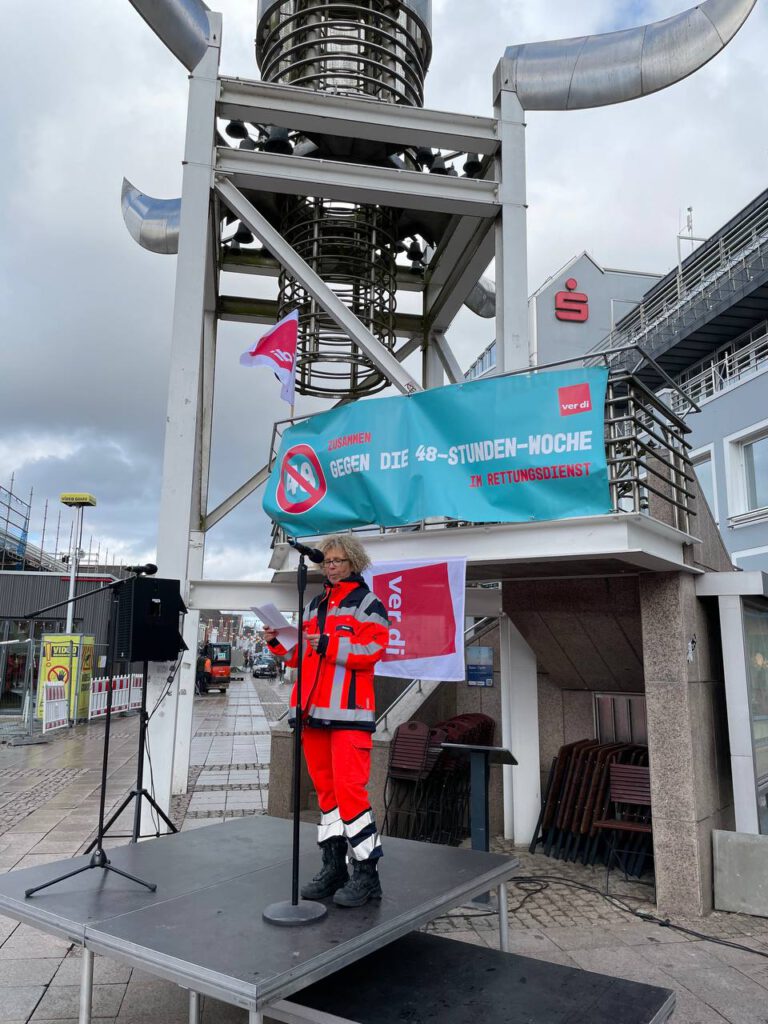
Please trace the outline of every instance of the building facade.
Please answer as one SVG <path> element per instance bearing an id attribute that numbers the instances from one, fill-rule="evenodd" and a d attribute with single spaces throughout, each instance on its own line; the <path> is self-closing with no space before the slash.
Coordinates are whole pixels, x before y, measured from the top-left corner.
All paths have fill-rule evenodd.
<path id="1" fill-rule="evenodd" d="M 660 280 L 660 275 L 655 274 L 604 268 L 586 251 L 574 258 L 542 284 L 530 297 L 528 302 L 531 361 L 538 365 L 578 359 L 601 342 L 622 318 L 642 300 L 643 295 Z M 494 370 L 496 366 L 496 344 L 494 340 L 480 355 L 467 372 L 466 379 L 474 379 Z"/>

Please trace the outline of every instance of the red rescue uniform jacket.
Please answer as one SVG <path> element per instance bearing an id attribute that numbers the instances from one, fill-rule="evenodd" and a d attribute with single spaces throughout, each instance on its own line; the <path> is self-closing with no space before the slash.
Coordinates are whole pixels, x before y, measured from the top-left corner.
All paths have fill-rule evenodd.
<path id="1" fill-rule="evenodd" d="M 310 726 L 375 731 L 374 666 L 383 654 L 388 641 L 389 625 L 384 606 L 369 589 L 361 576 L 354 574 L 333 585 L 326 581 L 323 593 L 313 598 L 304 611 L 303 633 L 322 635 L 316 652 L 304 638 L 302 678 L 302 695 L 303 721 Z M 294 647 L 285 664 L 295 668 L 298 663 L 298 648 Z M 286 650 L 276 638 L 268 644 L 275 653 L 286 655 Z M 289 721 L 295 721 L 296 689 L 294 685 Z"/>

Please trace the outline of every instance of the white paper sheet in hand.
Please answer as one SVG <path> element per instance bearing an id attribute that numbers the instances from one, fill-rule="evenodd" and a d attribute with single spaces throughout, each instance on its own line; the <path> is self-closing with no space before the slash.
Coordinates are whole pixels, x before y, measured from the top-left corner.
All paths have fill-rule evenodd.
<path id="1" fill-rule="evenodd" d="M 276 630 L 278 640 L 287 650 L 291 650 L 298 642 L 298 629 L 291 625 L 273 603 L 268 603 L 263 606 L 252 606 L 251 609 L 266 627 Z"/>

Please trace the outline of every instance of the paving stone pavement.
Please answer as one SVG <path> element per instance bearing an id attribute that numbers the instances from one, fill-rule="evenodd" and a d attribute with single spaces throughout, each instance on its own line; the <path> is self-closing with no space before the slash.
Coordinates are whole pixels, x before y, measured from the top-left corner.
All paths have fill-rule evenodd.
<path id="1" fill-rule="evenodd" d="M 518 857 L 521 866 L 508 894 L 511 951 L 525 956 L 670 988 L 677 993 L 676 1024 L 768 1024 L 768 920 L 718 912 L 703 920 L 675 922 L 705 934 L 750 946 L 764 956 L 709 942 L 638 920 L 596 893 L 560 882 L 603 888 L 604 872 L 514 849 L 498 838 L 493 849 Z M 81 851 L 93 836 L 98 809 L 103 722 L 57 733 L 47 745 L 0 746 L 0 871 L 60 860 Z M 235 816 L 266 812 L 269 781 L 269 724 L 283 712 L 288 688 L 281 683 L 247 678 L 232 682 L 227 695 L 209 694 L 195 699 L 189 793 L 173 799 L 172 818 L 183 829 L 198 828 Z M 0 1024 L 77 1020 L 81 949 L 0 915 Z M 182 1024 L 188 1020 L 187 994 L 175 986 L 100 956 L 95 959 L 94 1016 L 102 1024 Z M 429 932 L 498 949 L 498 914 L 484 905 L 472 904 L 445 915 L 428 926 Z M 134 782 L 137 718 L 125 715 L 113 721 L 107 808 L 117 805 Z M 246 1024 L 247 1013 L 210 999 L 203 999 L 203 1024 Z M 653 911 L 649 889 L 612 879 L 610 889 L 632 905 Z M 521 879 L 545 876 L 560 880 L 534 884 Z M 381 873 L 386 893 L 388 883 L 385 857 Z"/>

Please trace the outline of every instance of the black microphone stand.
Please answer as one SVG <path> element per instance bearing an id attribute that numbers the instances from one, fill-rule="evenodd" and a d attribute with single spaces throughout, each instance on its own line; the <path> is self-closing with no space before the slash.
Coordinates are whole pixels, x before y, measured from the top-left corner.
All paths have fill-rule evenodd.
<path id="1" fill-rule="evenodd" d="M 109 621 L 106 675 L 108 680 L 105 730 L 103 750 L 99 814 L 97 833 L 93 850 L 89 863 L 40 885 L 24 890 L 26 898 L 57 883 L 95 868 L 114 873 L 147 888 L 151 892 L 156 891 L 157 885 L 143 880 L 114 866 L 107 857 L 103 844 L 105 830 L 104 821 L 112 707 L 112 680 L 114 672 L 117 626 L 117 608 L 120 590 L 127 580 L 120 579 L 68 600 L 62 601 L 31 613 L 24 617 L 31 620 L 47 612 L 85 598 L 108 590 L 112 591 Z"/>
<path id="2" fill-rule="evenodd" d="M 296 684 L 296 714 L 294 731 L 293 782 L 293 820 L 292 879 L 291 900 L 275 902 L 264 909 L 263 918 L 270 923 L 282 926 L 296 926 L 320 920 L 328 914 L 326 906 L 318 901 L 299 900 L 300 807 L 301 775 L 301 740 L 303 720 L 302 691 L 304 597 L 306 587 L 307 571 L 304 553 L 300 553 L 297 573 L 298 605 L 298 630 L 297 653 L 298 662 Z"/>

